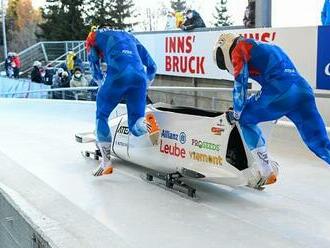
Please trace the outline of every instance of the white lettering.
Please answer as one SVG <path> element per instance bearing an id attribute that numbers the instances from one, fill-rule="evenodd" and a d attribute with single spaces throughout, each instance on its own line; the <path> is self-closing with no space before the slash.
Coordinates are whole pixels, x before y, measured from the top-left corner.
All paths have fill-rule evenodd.
<path id="1" fill-rule="evenodd" d="M 328 76 L 330 76 L 330 63 L 326 65 L 328 66 L 325 67 L 325 74 Z"/>

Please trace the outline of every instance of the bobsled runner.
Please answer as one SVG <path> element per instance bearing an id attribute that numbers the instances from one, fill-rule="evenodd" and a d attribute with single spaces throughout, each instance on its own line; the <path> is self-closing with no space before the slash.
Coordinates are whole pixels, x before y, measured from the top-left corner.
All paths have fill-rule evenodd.
<path id="1" fill-rule="evenodd" d="M 146 111 L 154 114 L 160 129 L 159 134 L 151 140 L 148 134 L 138 137 L 131 135 L 128 128 L 127 117 L 122 105 L 118 106 L 121 110 L 110 116 L 109 124 L 113 138 L 112 143 L 112 154 L 120 159 L 134 163 L 150 169 L 146 176 L 147 180 L 151 181 L 156 177 L 164 180 L 167 186 L 182 186 L 188 190 L 190 196 L 194 196 L 195 190 L 182 182 L 181 178 L 186 178 L 234 187 L 239 186 L 246 186 L 255 181 L 258 174 L 253 157 L 243 140 L 239 124 L 231 125 L 227 119 L 227 113 L 209 111 L 188 107 L 179 107 L 161 103 L 147 105 Z M 94 132 L 76 134 L 76 141 L 82 143 L 95 142 Z M 84 156 L 98 159 L 102 155 L 97 150 L 83 152 Z"/>

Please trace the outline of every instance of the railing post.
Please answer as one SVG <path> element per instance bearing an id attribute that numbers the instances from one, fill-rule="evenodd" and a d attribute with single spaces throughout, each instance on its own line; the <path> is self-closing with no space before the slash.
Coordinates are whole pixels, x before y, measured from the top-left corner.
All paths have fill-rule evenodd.
<path id="1" fill-rule="evenodd" d="M 43 42 L 42 41 L 41 46 L 45 59 L 45 61 L 48 62 L 48 58 L 45 47 Z"/>
<path id="2" fill-rule="evenodd" d="M 65 53 L 68 53 L 68 43 L 69 42 L 65 41 Z"/>

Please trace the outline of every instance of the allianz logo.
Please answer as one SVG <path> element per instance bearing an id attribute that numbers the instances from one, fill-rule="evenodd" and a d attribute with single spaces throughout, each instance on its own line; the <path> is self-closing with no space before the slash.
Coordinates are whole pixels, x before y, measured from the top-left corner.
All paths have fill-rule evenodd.
<path id="1" fill-rule="evenodd" d="M 178 141 L 182 144 L 185 144 L 186 142 L 186 134 L 184 132 L 178 133 L 163 129 L 161 134 L 161 138 L 174 140 Z"/>
<path id="2" fill-rule="evenodd" d="M 330 63 L 326 65 L 325 70 L 326 71 L 324 71 L 327 76 L 330 76 Z"/>

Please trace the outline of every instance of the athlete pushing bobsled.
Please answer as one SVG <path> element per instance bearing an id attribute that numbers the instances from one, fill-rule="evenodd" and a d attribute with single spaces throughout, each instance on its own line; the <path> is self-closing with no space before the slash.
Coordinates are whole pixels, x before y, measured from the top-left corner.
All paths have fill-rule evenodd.
<path id="1" fill-rule="evenodd" d="M 288 117 L 296 126 L 305 144 L 319 157 L 330 164 L 330 141 L 327 135 L 325 125 L 317 109 L 313 92 L 307 81 L 299 74 L 290 58 L 284 53 L 282 49 L 275 45 L 256 41 L 252 39 L 248 39 L 229 33 L 225 33 L 220 35 L 216 43 L 213 53 L 216 64 L 221 70 L 226 70 L 233 75 L 235 80 L 234 84 L 233 97 L 234 108 L 231 114 L 233 122 L 238 121 L 242 131 L 245 142 L 251 151 L 259 169 L 260 176 L 253 187 L 258 187 L 276 182 L 278 174 L 278 169 L 275 163 L 272 163 L 268 157 L 265 140 L 257 124 L 261 122 L 276 120 L 284 116 Z M 257 94 L 247 98 L 247 93 L 248 77 L 256 81 L 261 85 L 261 91 Z"/>
<path id="2" fill-rule="evenodd" d="M 86 48 L 93 78 L 99 84 L 99 88 L 96 102 L 97 106 L 96 115 L 96 133 L 97 145 L 101 152 L 102 156 L 102 161 L 97 169 L 93 173 L 94 177 L 112 173 L 111 156 L 111 143 L 112 139 L 110 130 L 108 124 L 108 119 L 110 114 L 123 98 L 126 102 L 128 115 L 128 124 L 130 133 L 136 136 L 140 136 L 152 131 L 157 131 L 157 125 L 152 114 L 145 118 L 146 99 L 147 89 L 154 79 L 156 71 L 156 67 L 155 63 L 143 45 L 132 35 L 126 31 L 113 30 L 107 27 L 99 28 L 94 27 L 87 37 L 86 44 Z M 104 80 L 100 65 L 102 59 L 107 65 L 107 72 Z"/>

